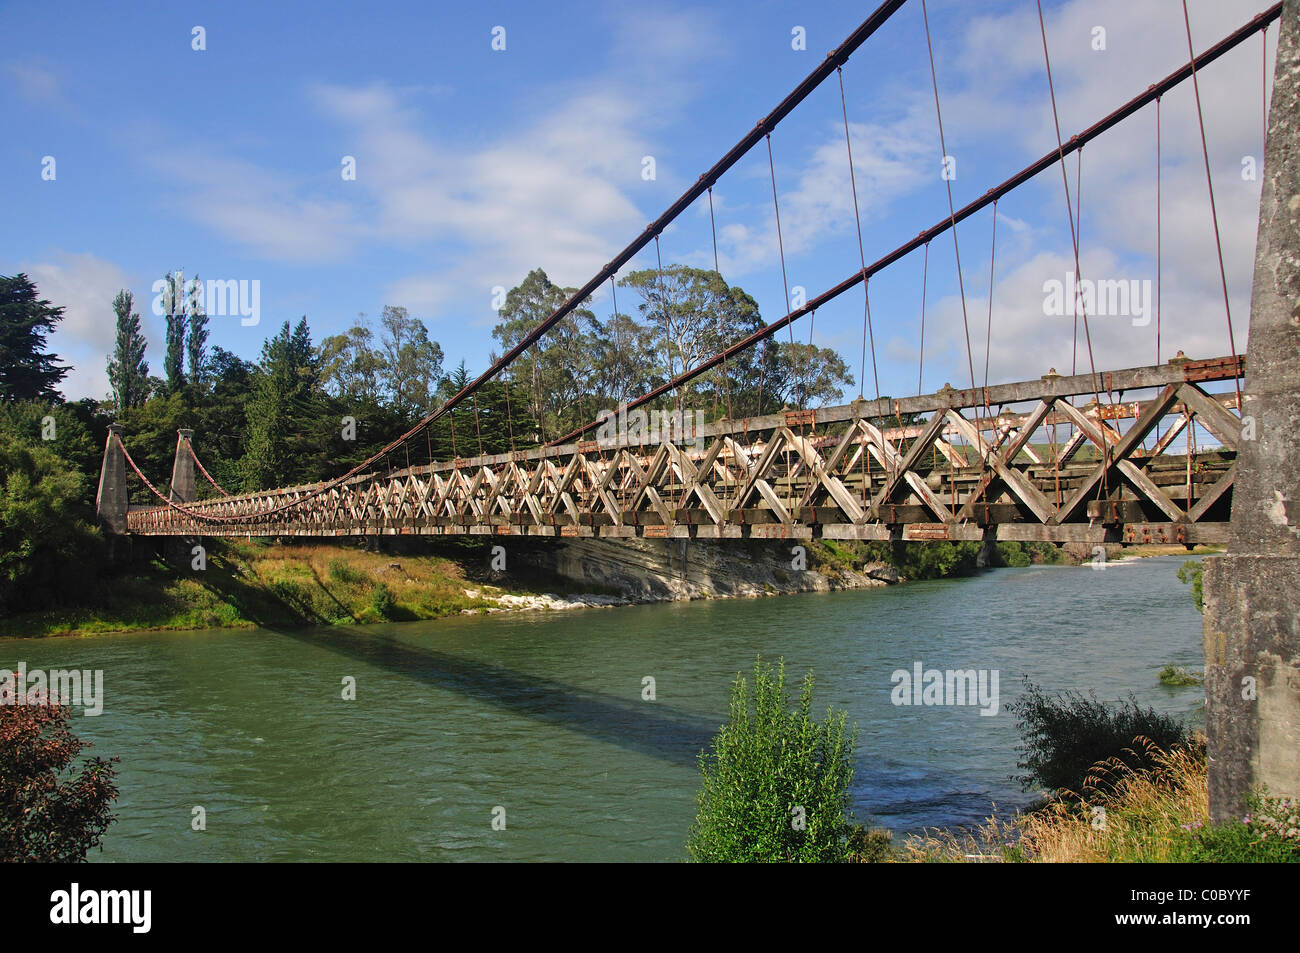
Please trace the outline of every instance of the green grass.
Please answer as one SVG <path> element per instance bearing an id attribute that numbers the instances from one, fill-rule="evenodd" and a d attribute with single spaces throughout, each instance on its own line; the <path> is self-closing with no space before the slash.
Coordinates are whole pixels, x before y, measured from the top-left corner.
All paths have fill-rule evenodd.
<path id="1" fill-rule="evenodd" d="M 208 541 L 207 568 L 202 571 L 156 559 L 133 564 L 92 585 L 59 607 L 12 617 L 5 622 L 6 634 L 30 637 L 141 630 L 180 630 L 221 627 L 345 625 L 392 620 L 432 619 L 495 605 L 488 596 L 503 590 L 466 580 L 464 567 L 455 561 L 432 555 L 390 556 L 339 545 L 285 545 L 256 541 Z M 480 590 L 477 598 L 466 595 L 466 587 Z"/>

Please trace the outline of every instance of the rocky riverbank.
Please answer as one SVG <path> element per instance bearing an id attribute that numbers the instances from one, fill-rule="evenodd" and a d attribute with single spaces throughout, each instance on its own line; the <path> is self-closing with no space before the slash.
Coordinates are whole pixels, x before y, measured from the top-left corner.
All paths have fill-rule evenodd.
<path id="1" fill-rule="evenodd" d="M 830 562 L 818 546 L 793 544 L 788 541 L 728 540 L 572 539 L 525 556 L 537 569 L 578 584 L 583 583 L 618 592 L 631 601 L 675 601 L 706 598 L 754 597 L 772 594 L 861 588 L 895 583 L 901 580 L 897 571 L 882 562 L 855 568 Z"/>

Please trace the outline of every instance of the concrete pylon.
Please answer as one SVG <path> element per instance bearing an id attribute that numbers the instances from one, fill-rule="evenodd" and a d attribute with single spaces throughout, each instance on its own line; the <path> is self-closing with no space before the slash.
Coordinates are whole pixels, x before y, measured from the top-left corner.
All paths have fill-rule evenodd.
<path id="1" fill-rule="evenodd" d="M 97 514 L 106 533 L 117 535 L 126 534 L 128 501 L 126 478 L 126 462 L 119 440 L 122 429 L 118 423 L 109 425 L 96 499 Z"/>
<path id="2" fill-rule="evenodd" d="M 193 433 L 193 429 L 179 429 L 170 487 L 170 498 L 173 502 L 190 503 L 196 499 L 196 484 L 194 458 L 190 448 Z"/>
<path id="3" fill-rule="evenodd" d="M 1242 434 L 1237 458 L 1228 553 L 1205 559 L 1203 629 L 1206 676 L 1210 811 L 1215 821 L 1242 816 L 1251 790 L 1264 785 L 1272 796 L 1300 797 L 1300 458 L 1296 445 L 1300 437 L 1300 0 L 1284 0 L 1267 135 L 1251 306 Z"/>

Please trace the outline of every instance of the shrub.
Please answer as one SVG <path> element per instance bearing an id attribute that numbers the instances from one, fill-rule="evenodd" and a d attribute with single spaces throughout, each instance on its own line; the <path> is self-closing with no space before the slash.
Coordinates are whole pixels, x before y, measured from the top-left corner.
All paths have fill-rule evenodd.
<path id="1" fill-rule="evenodd" d="M 699 810 L 687 844 L 695 860 L 713 862 L 840 862 L 848 858 L 849 796 L 856 731 L 845 733 L 846 713 L 829 711 L 820 724 L 811 718 L 814 681 L 811 672 L 805 677 L 797 706 L 789 711 L 783 659 L 775 669 L 764 667 L 760 658 L 755 661 L 752 698 L 748 682 L 739 672 L 732 687 L 729 723 L 721 728 L 710 752 L 699 755 L 704 784 L 697 798 Z"/>
<path id="2" fill-rule="evenodd" d="M 1248 819 L 1231 821 L 1223 824 L 1185 825 L 1184 842 L 1178 860 L 1188 862 L 1233 863 L 1300 863 L 1300 846 L 1295 841 L 1262 830 L 1253 816 Z"/>
<path id="3" fill-rule="evenodd" d="M 1199 560 L 1190 560 L 1183 563 L 1177 571 L 1177 577 L 1182 583 L 1191 585 L 1191 597 L 1198 611 L 1204 613 L 1203 574 L 1203 562 Z"/>
<path id="4" fill-rule="evenodd" d="M 1134 746 L 1139 737 L 1148 739 L 1158 748 L 1166 750 L 1190 743 L 1188 728 L 1175 717 L 1160 714 L 1152 708 L 1142 709 L 1133 698 L 1112 708 L 1100 703 L 1092 693 L 1086 698 L 1074 691 L 1050 697 L 1026 678 L 1024 694 L 1007 708 L 1016 713 L 1022 742 L 1017 749 L 1022 756 L 1017 765 L 1024 773 L 1015 777 L 1026 791 L 1037 786 L 1053 793 L 1081 794 L 1091 768 L 1100 762 L 1116 759 L 1138 772 L 1156 767 L 1143 746 Z"/>
<path id="5" fill-rule="evenodd" d="M 1169 665 L 1165 666 L 1160 672 L 1158 677 L 1161 684 L 1173 687 L 1190 686 L 1204 684 L 1204 675 L 1181 666 Z"/>
<path id="6" fill-rule="evenodd" d="M 63 458 L 37 441 L 30 444 L 0 431 L 0 615 L 60 602 L 91 580 L 102 561 L 100 557 L 101 539 L 86 519 L 94 514 L 84 505 L 89 491 L 86 478 Z"/>
<path id="7" fill-rule="evenodd" d="M 1031 563 L 1030 555 L 1023 546 L 1014 541 L 1003 541 L 995 543 L 995 564 L 1007 567 L 1028 567 Z"/>
<path id="8" fill-rule="evenodd" d="M 101 758 L 89 758 L 76 773 L 68 773 L 69 764 L 88 743 L 77 738 L 70 729 L 68 708 L 54 704 L 15 705 L 12 700 L 0 705 L 0 862 L 83 862 L 89 849 L 98 845 L 112 820 L 111 803 L 118 795 L 112 762 Z"/>
<path id="9" fill-rule="evenodd" d="M 875 863 L 890 862 L 896 859 L 897 854 L 893 845 L 891 832 L 887 830 L 857 826 L 852 829 L 847 843 L 848 861 L 859 863 Z"/>
<path id="10" fill-rule="evenodd" d="M 394 617 L 397 607 L 396 599 L 386 583 L 379 583 L 372 592 L 370 606 L 381 619 L 390 619 Z"/>

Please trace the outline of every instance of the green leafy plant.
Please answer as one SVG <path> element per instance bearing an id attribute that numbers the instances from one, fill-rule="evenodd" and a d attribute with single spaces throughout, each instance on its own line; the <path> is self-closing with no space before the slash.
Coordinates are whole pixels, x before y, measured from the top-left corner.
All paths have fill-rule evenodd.
<path id="1" fill-rule="evenodd" d="M 1203 562 L 1198 560 L 1189 560 L 1181 565 L 1177 572 L 1177 577 L 1182 583 L 1191 585 L 1191 596 L 1196 607 L 1199 612 L 1204 612 L 1203 576 Z"/>
<path id="2" fill-rule="evenodd" d="M 1161 750 L 1192 743 L 1187 727 L 1179 719 L 1139 706 L 1134 698 L 1109 708 L 1090 694 L 1087 698 L 1076 692 L 1066 692 L 1050 697 L 1026 678 L 1024 694 L 1007 708 L 1015 713 L 1022 741 L 1017 749 L 1021 756 L 1017 764 L 1023 773 L 1015 777 L 1026 790 L 1038 787 L 1053 793 L 1081 793 L 1094 765 L 1114 758 L 1135 771 L 1151 770 L 1156 766 L 1134 739 L 1145 738 Z"/>
<path id="3" fill-rule="evenodd" d="M 71 762 L 88 743 L 77 738 L 69 727 L 69 708 L 51 703 L 15 704 L 12 697 L 0 705 L 0 862 L 47 862 L 64 863 L 84 861 L 88 851 L 99 844 L 112 821 L 111 804 L 118 794 L 112 764 L 118 759 L 89 758 L 76 769 Z"/>
<path id="4" fill-rule="evenodd" d="M 732 687 L 729 722 L 718 732 L 711 752 L 699 755 L 704 784 L 697 798 L 699 810 L 687 844 L 695 860 L 711 862 L 842 862 L 848 858 L 851 824 L 849 797 L 856 732 L 846 730 L 846 713 L 828 710 L 824 721 L 812 719 L 813 673 L 805 675 L 797 705 L 790 709 L 783 660 L 774 669 L 757 658 L 751 685 L 739 672 Z"/>
<path id="5" fill-rule="evenodd" d="M 1199 821 L 1182 825 L 1183 839 L 1181 860 L 1196 862 L 1239 863 L 1300 863 L 1300 804 L 1290 799 L 1271 797 L 1257 791 L 1247 798 L 1248 813 L 1245 817 L 1220 824 L 1206 824 Z"/>
<path id="6" fill-rule="evenodd" d="M 1159 673 L 1159 680 L 1161 684 L 1173 687 L 1190 686 L 1204 684 L 1204 674 L 1189 670 L 1184 667 L 1170 664 L 1165 666 Z"/>
<path id="7" fill-rule="evenodd" d="M 371 597 L 371 607 L 382 619 L 392 619 L 396 613 L 397 605 L 396 599 L 389 587 L 384 583 L 379 583 L 375 588 Z"/>

